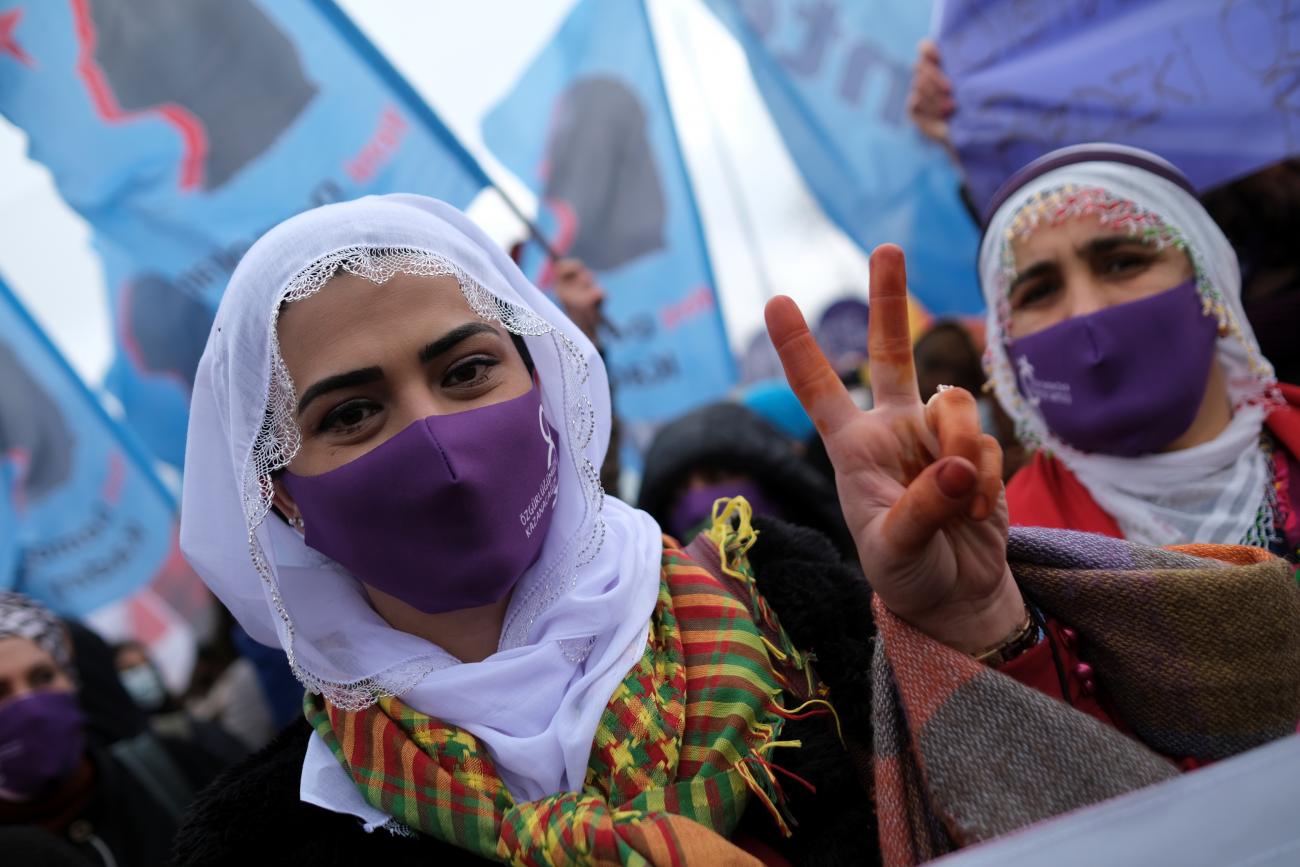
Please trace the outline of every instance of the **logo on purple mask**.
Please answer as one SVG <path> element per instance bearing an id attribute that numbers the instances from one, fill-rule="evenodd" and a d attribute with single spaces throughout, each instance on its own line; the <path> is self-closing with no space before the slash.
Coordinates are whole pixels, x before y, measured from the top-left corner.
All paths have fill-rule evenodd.
<path id="1" fill-rule="evenodd" d="M 558 498 L 558 465 L 555 460 L 556 447 L 552 430 L 546 422 L 542 406 L 538 404 L 538 422 L 542 440 L 546 443 L 546 474 L 541 485 L 530 501 L 527 508 L 519 514 L 519 520 L 527 538 L 531 538 L 543 520 L 549 525 L 549 519 Z"/>
<path id="2" fill-rule="evenodd" d="M 1016 363 L 1016 371 L 1022 392 L 1031 405 L 1039 407 L 1043 401 L 1066 405 L 1073 405 L 1072 390 L 1069 383 L 1052 380 L 1040 380 L 1035 374 L 1034 367 L 1027 356 L 1021 354 Z"/>

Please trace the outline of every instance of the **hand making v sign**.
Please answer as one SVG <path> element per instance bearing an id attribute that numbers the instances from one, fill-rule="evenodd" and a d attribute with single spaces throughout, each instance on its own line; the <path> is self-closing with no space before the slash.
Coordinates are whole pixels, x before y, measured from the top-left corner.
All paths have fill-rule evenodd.
<path id="1" fill-rule="evenodd" d="M 795 302 L 783 296 L 772 299 L 765 309 L 768 333 L 781 358 L 787 380 L 819 431 L 835 471 L 840 500 L 867 579 L 889 609 L 936 639 L 967 653 L 996 644 L 1023 620 L 1026 607 L 1006 562 L 1008 515 L 1001 479 L 1002 451 L 994 438 L 981 433 L 976 400 L 959 387 L 941 391 L 925 405 L 920 401 L 908 327 L 904 257 L 898 246 L 882 245 L 871 256 L 868 352 L 875 407 L 869 411 L 859 410 L 815 342 Z"/>

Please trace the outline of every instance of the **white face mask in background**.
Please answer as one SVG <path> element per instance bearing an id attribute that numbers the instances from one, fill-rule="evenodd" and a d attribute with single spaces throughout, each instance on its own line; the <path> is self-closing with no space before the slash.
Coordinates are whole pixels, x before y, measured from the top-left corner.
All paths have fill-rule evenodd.
<path id="1" fill-rule="evenodd" d="M 119 671 L 119 679 L 130 696 L 139 707 L 148 712 L 160 710 L 167 698 L 167 692 L 158 673 L 149 664 L 141 664 Z"/>

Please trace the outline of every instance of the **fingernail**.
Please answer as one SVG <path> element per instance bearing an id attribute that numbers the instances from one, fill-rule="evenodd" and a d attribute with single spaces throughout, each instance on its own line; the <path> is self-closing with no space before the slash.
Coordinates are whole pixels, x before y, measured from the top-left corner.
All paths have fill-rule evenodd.
<path id="1" fill-rule="evenodd" d="M 975 482 L 975 474 L 970 466 L 960 460 L 950 460 L 938 472 L 937 481 L 941 492 L 953 499 L 964 496 L 970 489 Z"/>
<path id="2" fill-rule="evenodd" d="M 981 521 L 987 518 L 990 513 L 989 501 L 987 496 L 983 494 L 978 494 L 973 498 L 970 510 L 970 517 L 976 521 Z"/>

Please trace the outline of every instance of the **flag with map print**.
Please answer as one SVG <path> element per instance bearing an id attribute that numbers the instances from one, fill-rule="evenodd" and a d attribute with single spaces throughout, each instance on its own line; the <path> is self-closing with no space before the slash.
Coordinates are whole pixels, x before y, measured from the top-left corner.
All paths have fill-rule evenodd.
<path id="1" fill-rule="evenodd" d="M 724 396 L 736 381 L 736 367 L 725 333 L 709 257 L 663 83 L 650 24 L 642 0 L 583 0 L 482 125 L 487 146 L 540 196 L 538 224 L 558 254 L 579 258 L 595 271 L 608 294 L 605 311 L 614 326 L 604 348 L 628 465 L 636 466 L 657 425 L 697 405 Z M 550 283 L 546 252 L 532 248 L 522 264 L 545 289 Z"/>
<path id="2" fill-rule="evenodd" d="M 320 0 L 0 0 L 0 113 L 27 133 L 31 157 L 49 168 L 61 195 L 91 226 L 107 275 L 117 353 L 106 383 L 124 406 L 129 423 L 156 456 L 179 467 L 183 456 L 190 388 L 218 300 L 238 259 L 261 233 L 302 209 L 372 193 L 407 192 L 428 194 L 464 208 L 486 183 L 486 177 L 441 122 L 332 2 Z"/>
<path id="3" fill-rule="evenodd" d="M 178 553 L 176 503 L 154 473 L 142 447 L 110 417 L 4 283 L 0 281 L 0 588 L 22 592 L 62 615 L 87 622 L 110 641 L 132 638 L 146 644 L 172 690 L 185 688 L 196 657 L 194 627 L 210 619 L 212 598 Z"/>

